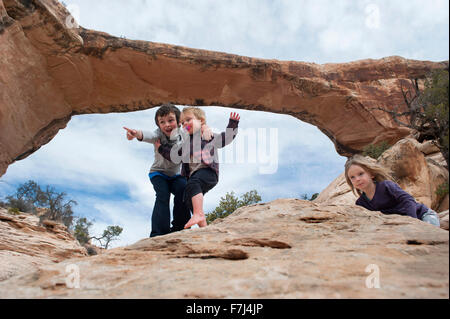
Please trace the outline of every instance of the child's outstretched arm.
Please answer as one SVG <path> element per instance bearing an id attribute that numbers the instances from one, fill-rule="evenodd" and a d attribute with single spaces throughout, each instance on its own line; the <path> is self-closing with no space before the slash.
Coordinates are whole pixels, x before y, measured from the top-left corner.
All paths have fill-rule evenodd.
<path id="1" fill-rule="evenodd" d="M 397 184 L 391 181 L 387 181 L 385 184 L 387 190 L 390 194 L 400 206 L 403 213 L 407 215 L 412 217 L 417 218 L 416 208 L 417 208 L 415 199 L 411 195 L 405 191 Z"/>
<path id="2" fill-rule="evenodd" d="M 144 131 L 140 130 L 130 129 L 126 127 L 122 127 L 127 131 L 127 136 L 128 140 L 133 140 L 131 139 L 137 138 L 137 140 L 154 144 L 157 140 L 159 140 L 161 136 L 161 132 L 159 128 L 154 131 Z"/>
<path id="3" fill-rule="evenodd" d="M 222 133 L 215 136 L 214 139 L 215 141 L 214 146 L 218 148 L 222 148 L 232 142 L 236 136 L 238 132 L 238 126 L 240 118 L 239 114 L 234 112 L 233 111 L 230 115 L 229 122 L 226 129 L 226 132 L 222 132 Z"/>
<path id="4" fill-rule="evenodd" d="M 128 132 L 126 132 L 126 136 L 128 140 L 134 140 L 132 139 L 136 138 L 141 141 L 142 141 L 143 137 L 142 131 L 137 130 L 133 129 L 130 129 L 126 127 L 122 127 Z"/>

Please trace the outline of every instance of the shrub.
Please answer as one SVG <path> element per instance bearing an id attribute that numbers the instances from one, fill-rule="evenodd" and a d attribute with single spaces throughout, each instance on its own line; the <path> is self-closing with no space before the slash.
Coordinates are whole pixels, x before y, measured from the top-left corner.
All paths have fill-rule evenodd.
<path id="1" fill-rule="evenodd" d="M 363 148 L 363 155 L 365 156 L 369 156 L 372 158 L 376 159 L 388 149 L 392 146 L 390 144 L 385 141 L 382 142 L 378 144 L 371 144 Z"/>
<path id="2" fill-rule="evenodd" d="M 236 197 L 233 191 L 230 193 L 226 193 L 225 197 L 221 197 L 219 204 L 213 212 L 207 214 L 206 219 L 208 224 L 218 218 L 224 218 L 234 212 L 238 208 L 244 206 L 250 205 L 261 201 L 261 197 L 259 195 L 256 190 L 252 190 L 242 195 L 240 200 Z"/>
<path id="3" fill-rule="evenodd" d="M 20 214 L 20 210 L 18 208 L 14 207 L 9 207 L 8 209 L 8 213 L 12 214 L 13 215 L 18 215 Z"/>
<path id="4" fill-rule="evenodd" d="M 449 183 L 447 182 L 445 182 L 438 186 L 438 187 L 435 193 L 440 198 L 442 198 L 446 196 L 449 192 Z"/>

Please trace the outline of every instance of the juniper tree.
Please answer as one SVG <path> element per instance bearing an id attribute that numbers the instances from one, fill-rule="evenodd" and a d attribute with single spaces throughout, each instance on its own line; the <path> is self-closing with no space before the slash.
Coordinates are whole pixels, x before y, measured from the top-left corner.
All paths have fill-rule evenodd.
<path id="1" fill-rule="evenodd" d="M 23 184 L 19 185 L 15 194 L 6 197 L 7 201 L 6 204 L 10 207 L 19 209 L 20 211 L 27 212 L 37 213 L 36 207 L 46 208 L 46 212 L 40 217 L 40 222 L 44 219 L 59 221 L 63 223 L 69 228 L 71 227 L 73 216 L 73 212 L 72 207 L 78 203 L 74 200 L 66 199 L 67 195 L 65 192 L 58 192 L 52 187 L 48 185 L 43 190 L 35 181 L 30 180 Z"/>
<path id="2" fill-rule="evenodd" d="M 449 76 L 448 69 L 442 69 L 433 71 L 425 78 L 423 91 L 419 86 L 419 78 L 411 79 L 406 90 L 402 85 L 401 89 L 406 109 L 405 111 L 399 111 L 400 107 L 404 108 L 404 105 L 395 107 L 394 110 L 388 110 L 381 108 L 374 108 L 388 113 L 397 124 L 406 127 L 410 128 L 417 132 L 417 141 L 422 142 L 425 140 L 433 140 L 445 159 L 448 169 L 449 159 Z"/>

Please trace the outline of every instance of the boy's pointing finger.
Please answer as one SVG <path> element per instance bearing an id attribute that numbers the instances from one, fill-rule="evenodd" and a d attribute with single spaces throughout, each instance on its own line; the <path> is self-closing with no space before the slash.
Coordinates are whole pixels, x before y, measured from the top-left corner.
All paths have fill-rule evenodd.
<path id="1" fill-rule="evenodd" d="M 130 129 L 126 127 L 123 127 L 124 129 L 128 131 L 128 132 L 132 134 L 136 134 L 136 130 Z"/>

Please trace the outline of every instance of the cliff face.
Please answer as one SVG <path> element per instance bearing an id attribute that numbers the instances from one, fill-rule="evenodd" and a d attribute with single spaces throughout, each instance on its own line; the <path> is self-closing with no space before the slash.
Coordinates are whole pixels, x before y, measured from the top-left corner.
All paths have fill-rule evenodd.
<path id="1" fill-rule="evenodd" d="M 4 209 L 0 207 L 0 281 L 2 281 L 19 274 L 37 270 L 41 266 L 57 263 L 67 259 L 87 256 L 86 249 L 80 245 L 76 239 L 69 233 L 64 225 L 50 221 L 44 221 L 43 225 L 39 225 L 39 217 L 24 213 L 17 215 L 13 215 L 9 213 Z M 0 292 L 0 299 L 5 296 Z"/>
<path id="2" fill-rule="evenodd" d="M 384 112 L 370 109 L 377 106 L 389 109 L 403 104 L 400 88 L 409 78 L 422 77 L 432 69 L 448 66 L 448 61 L 439 63 L 410 60 L 399 57 L 390 57 L 378 60 L 365 60 L 348 63 L 319 65 L 312 63 L 258 59 L 222 53 L 157 43 L 116 38 L 105 33 L 74 27 L 68 12 L 57 0 L 0 0 L 0 111 L 0 175 L 4 174 L 8 165 L 27 156 L 52 139 L 60 128 L 64 128 L 73 114 L 124 112 L 146 109 L 168 102 L 185 105 L 215 105 L 288 114 L 315 125 L 334 142 L 337 152 L 343 155 L 350 155 L 369 143 L 384 140 L 394 142 L 409 133 L 407 129 L 397 127 Z"/>
<path id="3" fill-rule="evenodd" d="M 320 204 L 294 199 L 281 199 L 266 203 L 242 207 L 226 218 L 201 229 L 186 230 L 159 237 L 144 239 L 130 246 L 112 249 L 92 257 L 72 258 L 56 264 L 40 266 L 38 270 L 25 272 L 0 283 L 0 297 L 5 298 L 249 298 L 448 298 L 449 258 L 449 232 L 406 216 L 382 214 L 351 205 L 336 205 Z"/>

